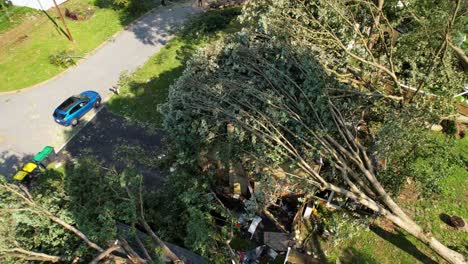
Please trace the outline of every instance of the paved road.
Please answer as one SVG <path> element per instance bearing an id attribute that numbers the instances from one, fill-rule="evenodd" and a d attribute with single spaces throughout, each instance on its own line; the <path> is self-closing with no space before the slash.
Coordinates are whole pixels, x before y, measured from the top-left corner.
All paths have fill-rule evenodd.
<path id="1" fill-rule="evenodd" d="M 161 187 L 166 175 L 160 171 L 158 155 L 159 156 L 166 152 L 163 148 L 166 136 L 164 132 L 159 130 L 154 131 L 146 128 L 140 124 L 130 121 L 123 117 L 112 113 L 104 107 L 76 136 L 72 138 L 62 150 L 58 154 L 57 159 L 63 162 L 72 159 L 77 159 L 81 156 L 90 154 L 96 157 L 106 168 L 115 168 L 119 173 L 127 168 L 131 168 L 135 169 L 143 176 L 145 188 L 156 188 Z"/>
<path id="2" fill-rule="evenodd" d="M 117 83 L 120 73 L 124 70 L 132 71 L 143 64 L 149 57 L 160 49 L 169 40 L 177 25 L 184 21 L 189 15 L 197 12 L 191 1 L 186 3 L 158 9 L 145 16 L 128 28 L 120 33 L 112 40 L 100 48 L 92 55 L 59 77 L 36 87 L 16 93 L 0 95 L 0 174 L 12 172 L 12 166 L 41 150 L 43 146 L 50 145 L 60 149 L 77 129 L 65 128 L 56 124 L 51 116 L 53 111 L 63 100 L 72 95 L 87 90 L 94 90 L 99 92 L 103 98 L 108 98 L 110 94 L 109 88 Z M 88 119 L 94 114 L 88 114 Z"/>

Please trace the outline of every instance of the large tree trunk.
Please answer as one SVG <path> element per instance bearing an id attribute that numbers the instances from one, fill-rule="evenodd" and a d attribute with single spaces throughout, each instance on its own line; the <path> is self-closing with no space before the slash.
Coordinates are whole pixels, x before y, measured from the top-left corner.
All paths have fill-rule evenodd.
<path id="1" fill-rule="evenodd" d="M 156 235 L 148 224 L 143 218 L 141 221 L 140 221 L 144 228 L 148 233 L 152 239 L 157 245 L 161 247 L 162 250 L 164 255 L 170 259 L 173 263 L 183 263 L 183 262 L 176 254 L 172 252 L 168 246 Z"/>
<path id="2" fill-rule="evenodd" d="M 405 214 L 404 218 L 389 211 L 384 207 L 369 198 L 364 194 L 358 195 L 343 188 L 331 184 L 325 188 L 327 189 L 336 192 L 359 202 L 365 206 L 386 218 L 396 225 L 415 237 L 428 246 L 447 261 L 450 263 L 462 264 L 466 262 L 465 256 L 447 247 L 440 242 L 429 232 L 425 232 L 421 227 Z M 402 212 L 402 211 L 390 197 L 386 198 L 392 200 L 393 204 Z"/>
<path id="3" fill-rule="evenodd" d="M 395 224 L 412 235 L 417 238 L 428 246 L 447 261 L 450 263 L 461 263 L 459 264 L 466 263 L 465 256 L 451 249 L 444 245 L 440 242 L 429 232 L 425 232 L 418 224 L 413 221 L 409 222 L 401 219 L 393 215 L 386 215 L 385 217 L 390 220 Z"/>

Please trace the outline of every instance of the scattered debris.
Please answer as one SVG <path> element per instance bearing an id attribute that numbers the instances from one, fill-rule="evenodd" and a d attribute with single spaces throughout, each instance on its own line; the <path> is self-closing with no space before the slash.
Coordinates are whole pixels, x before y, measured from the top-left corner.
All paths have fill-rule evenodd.
<path id="1" fill-rule="evenodd" d="M 274 250 L 271 248 L 267 251 L 267 255 L 273 259 L 273 260 L 277 258 L 276 257 L 278 256 L 278 253 Z"/>
<path id="2" fill-rule="evenodd" d="M 326 191 L 319 192 L 314 196 L 317 200 L 322 201 L 322 205 L 324 201 L 326 203 L 324 204 L 328 209 L 335 210 L 341 209 L 341 205 L 336 204 L 332 203 L 332 201 L 334 197 L 335 192 L 334 191 L 324 190 Z"/>
<path id="3" fill-rule="evenodd" d="M 289 235 L 285 233 L 273 232 L 264 232 L 264 243 L 274 251 L 283 252 L 287 251 L 290 244 L 292 242 Z"/>
<path id="4" fill-rule="evenodd" d="M 256 263 L 257 259 L 261 256 L 265 248 L 265 245 L 261 246 L 259 246 L 254 249 L 249 251 L 245 253 L 245 257 L 242 259 L 241 260 L 243 264 L 251 264 Z"/>
<path id="5" fill-rule="evenodd" d="M 449 218 L 450 225 L 453 227 L 458 228 L 463 228 L 465 225 L 465 221 L 461 217 L 454 215 Z"/>
<path id="6" fill-rule="evenodd" d="M 304 254 L 301 253 L 296 250 L 289 247 L 287 253 L 284 264 L 288 263 L 291 264 L 317 264 L 321 262 L 311 256 Z"/>
<path id="7" fill-rule="evenodd" d="M 110 88 L 108 89 L 116 95 L 119 95 L 119 87 L 117 86 L 113 86 Z"/>
<path id="8" fill-rule="evenodd" d="M 255 231 L 262 220 L 263 219 L 259 216 L 256 216 L 252 221 L 252 222 L 248 230 L 249 233 L 251 233 L 251 238 L 250 238 L 251 240 L 253 236 L 255 232 Z"/>
<path id="9" fill-rule="evenodd" d="M 303 215 L 303 219 L 307 220 L 311 218 L 310 217 L 313 212 L 313 210 L 317 210 L 313 207 L 310 207 L 308 204 L 305 210 Z"/>

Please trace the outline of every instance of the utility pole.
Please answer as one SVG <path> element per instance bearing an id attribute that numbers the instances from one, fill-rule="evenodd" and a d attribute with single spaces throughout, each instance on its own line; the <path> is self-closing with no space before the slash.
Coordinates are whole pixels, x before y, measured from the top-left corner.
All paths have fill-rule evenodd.
<path id="1" fill-rule="evenodd" d="M 66 23 L 61 11 L 60 10 L 56 2 L 56 0 L 53 0 L 55 6 L 57 10 L 57 11 L 59 14 L 63 23 L 68 35 L 69 40 L 73 42 L 74 42 L 74 40 L 72 36 Z"/>

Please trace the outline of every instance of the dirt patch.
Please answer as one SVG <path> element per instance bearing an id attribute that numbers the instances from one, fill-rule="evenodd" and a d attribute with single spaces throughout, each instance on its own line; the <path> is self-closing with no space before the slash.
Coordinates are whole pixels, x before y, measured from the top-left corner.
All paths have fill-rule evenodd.
<path id="1" fill-rule="evenodd" d="M 28 35 L 22 35 L 18 37 L 14 43 L 15 44 L 21 43 L 21 42 L 25 41 L 28 37 Z"/>
<path id="2" fill-rule="evenodd" d="M 418 201 L 421 195 L 421 194 L 415 182 L 409 178 L 407 178 L 406 182 L 405 182 L 398 198 L 399 201 L 403 204 L 412 204 Z"/>
<path id="3" fill-rule="evenodd" d="M 95 12 L 95 8 L 91 7 L 92 6 L 85 7 L 81 6 L 79 7 L 69 8 L 65 8 L 65 16 L 69 19 L 76 21 L 84 21 L 89 19 L 93 16 Z"/>
<path id="4" fill-rule="evenodd" d="M 12 28 L 11 29 L 0 34 L 0 53 L 7 52 L 8 48 L 12 46 L 23 42 L 28 39 L 23 37 L 28 35 L 32 32 L 39 26 L 44 23 L 47 22 L 47 18 L 41 17 L 41 13 L 36 15 L 31 15 L 20 24 Z"/>
<path id="5" fill-rule="evenodd" d="M 395 230 L 396 226 L 389 220 L 385 218 L 381 217 L 377 219 L 376 219 L 373 224 L 378 226 L 384 230 L 391 233 L 395 233 Z"/>

